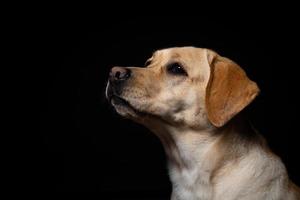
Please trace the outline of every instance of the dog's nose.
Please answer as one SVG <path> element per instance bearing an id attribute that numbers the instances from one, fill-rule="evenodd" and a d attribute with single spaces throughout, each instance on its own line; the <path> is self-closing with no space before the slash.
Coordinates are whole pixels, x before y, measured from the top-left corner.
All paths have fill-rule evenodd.
<path id="1" fill-rule="evenodd" d="M 111 81 L 119 81 L 126 80 L 130 77 L 131 73 L 132 72 L 128 69 L 123 67 L 113 67 L 111 70 L 110 74 L 109 75 Z"/>

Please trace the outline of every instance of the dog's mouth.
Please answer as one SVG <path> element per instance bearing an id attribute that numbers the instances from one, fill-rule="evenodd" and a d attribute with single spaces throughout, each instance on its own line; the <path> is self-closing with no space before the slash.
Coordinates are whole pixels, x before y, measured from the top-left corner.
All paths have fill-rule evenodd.
<path id="1" fill-rule="evenodd" d="M 119 111 L 121 115 L 123 113 L 127 115 L 129 115 L 128 114 L 133 117 L 137 117 L 145 116 L 146 114 L 146 113 L 141 111 L 137 109 L 133 106 L 128 101 L 121 97 L 114 94 L 112 94 L 108 99 L 110 103 L 114 106 L 118 113 Z"/>
<path id="2" fill-rule="evenodd" d="M 140 118 L 146 115 L 147 115 L 147 113 L 138 109 L 127 100 L 123 97 L 120 96 L 120 92 L 113 87 L 108 83 L 107 87 L 106 88 L 106 97 L 108 101 L 115 109 L 118 113 L 126 117 L 133 118 Z"/>
<path id="3" fill-rule="evenodd" d="M 111 104 L 115 105 L 128 107 L 132 109 L 132 110 L 136 110 L 129 102 L 122 98 L 116 95 L 112 95 L 109 100 Z"/>

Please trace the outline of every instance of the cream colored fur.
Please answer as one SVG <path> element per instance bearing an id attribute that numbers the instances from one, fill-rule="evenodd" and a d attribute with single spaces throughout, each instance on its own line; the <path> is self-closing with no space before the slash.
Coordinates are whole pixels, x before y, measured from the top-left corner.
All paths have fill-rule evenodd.
<path id="1" fill-rule="evenodd" d="M 240 111 L 252 101 L 259 92 L 257 85 L 249 79 L 238 65 L 210 50 L 192 47 L 180 47 L 156 51 L 150 60 L 150 64 L 145 68 L 127 67 L 132 71 L 132 75 L 124 84 L 120 97 L 127 101 L 132 107 L 117 104 L 112 98 L 112 104 L 118 113 L 146 126 L 158 136 L 164 146 L 168 159 L 170 178 L 173 185 L 172 200 L 293 200 L 300 199 L 298 188 L 289 179 L 285 167 L 279 158 L 270 151 L 263 138 L 248 127 L 240 115 Z M 181 63 L 188 76 L 170 74 L 166 67 L 173 62 Z M 218 83 L 218 79 L 225 79 Z M 238 89 L 239 83 L 243 87 Z M 232 81 L 245 81 L 242 83 Z M 107 88 L 112 87 L 109 83 Z M 223 95 L 218 95 L 220 91 Z"/>

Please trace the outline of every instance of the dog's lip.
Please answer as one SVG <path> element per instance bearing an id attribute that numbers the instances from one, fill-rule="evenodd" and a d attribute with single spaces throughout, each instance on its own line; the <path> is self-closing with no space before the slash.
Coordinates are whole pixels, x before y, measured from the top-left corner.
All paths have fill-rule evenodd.
<path id="1" fill-rule="evenodd" d="M 109 96 L 109 103 L 110 101 L 111 105 L 113 100 L 113 104 L 120 106 L 124 106 L 130 108 L 135 113 L 140 116 L 142 116 L 146 115 L 146 113 L 138 110 L 133 106 L 125 99 L 117 95 L 113 94 Z"/>
<path id="2" fill-rule="evenodd" d="M 123 97 L 119 96 L 116 92 L 110 85 L 109 82 L 106 88 L 106 97 L 109 103 L 114 106 L 122 106 L 126 107 L 136 114 L 137 115 L 141 117 L 147 115 L 147 113 L 143 111 L 141 111 L 137 109 L 127 100 Z"/>
<path id="3" fill-rule="evenodd" d="M 122 105 L 130 107 L 132 107 L 128 101 L 127 101 L 123 98 L 119 96 L 113 94 L 109 97 L 109 101 L 112 102 L 112 100 L 113 100 L 115 104 Z"/>

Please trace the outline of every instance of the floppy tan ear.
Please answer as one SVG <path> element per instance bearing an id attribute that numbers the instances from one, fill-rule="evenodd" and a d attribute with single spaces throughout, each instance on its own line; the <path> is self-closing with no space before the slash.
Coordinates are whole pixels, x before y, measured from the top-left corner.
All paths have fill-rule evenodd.
<path id="1" fill-rule="evenodd" d="M 246 74 L 242 68 L 232 61 L 226 58 L 222 57 L 212 51 L 208 56 L 209 61 L 211 70 L 210 77 L 206 90 L 206 106 L 208 118 L 213 125 L 217 127 L 221 127 L 225 124 L 238 113 L 243 109 L 258 95 L 259 91 L 257 84 L 249 79 Z"/>

